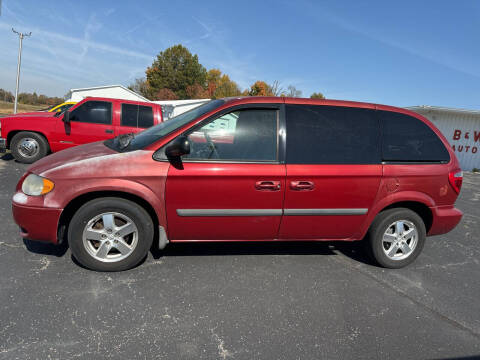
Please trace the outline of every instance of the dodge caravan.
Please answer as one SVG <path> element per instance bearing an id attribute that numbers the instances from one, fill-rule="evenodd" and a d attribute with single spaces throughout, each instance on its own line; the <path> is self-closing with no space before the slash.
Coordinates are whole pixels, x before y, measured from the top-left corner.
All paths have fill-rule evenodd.
<path id="1" fill-rule="evenodd" d="M 262 97 L 247 97 L 214 100 L 134 135 L 124 135 L 101 142 L 83 145 L 50 155 L 34 163 L 19 181 L 13 200 L 13 215 L 23 237 L 57 244 L 67 240 L 75 258 L 87 268 L 102 271 L 127 270 L 142 261 L 152 246 L 162 249 L 170 242 L 273 241 L 365 241 L 378 265 L 390 268 L 400 268 L 412 262 L 421 252 L 427 236 L 447 233 L 459 223 L 463 213 L 454 206 L 462 184 L 462 173 L 457 159 L 445 138 L 434 125 L 422 116 L 407 110 L 388 106 L 344 101 Z"/>

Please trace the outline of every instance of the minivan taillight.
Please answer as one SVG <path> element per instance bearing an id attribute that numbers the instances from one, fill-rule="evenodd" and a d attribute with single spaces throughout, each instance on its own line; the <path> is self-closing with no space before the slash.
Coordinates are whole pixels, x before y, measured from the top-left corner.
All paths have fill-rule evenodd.
<path id="1" fill-rule="evenodd" d="M 450 172 L 449 175 L 449 181 L 452 187 L 458 195 L 460 193 L 461 185 L 462 187 L 463 178 L 463 174 L 462 170 L 458 169 L 455 170 Z"/>

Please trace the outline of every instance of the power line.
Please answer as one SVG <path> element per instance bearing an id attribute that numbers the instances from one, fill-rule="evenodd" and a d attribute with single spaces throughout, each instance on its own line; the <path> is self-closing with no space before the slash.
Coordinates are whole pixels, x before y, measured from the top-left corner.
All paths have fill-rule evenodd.
<path id="1" fill-rule="evenodd" d="M 31 32 L 27 33 L 21 33 L 12 28 L 12 31 L 19 36 L 19 41 L 18 62 L 17 69 L 16 86 L 15 95 L 14 110 L 14 114 L 18 113 L 17 112 L 18 95 L 19 85 L 20 76 L 21 58 L 22 48 L 23 38 L 31 36 Z"/>

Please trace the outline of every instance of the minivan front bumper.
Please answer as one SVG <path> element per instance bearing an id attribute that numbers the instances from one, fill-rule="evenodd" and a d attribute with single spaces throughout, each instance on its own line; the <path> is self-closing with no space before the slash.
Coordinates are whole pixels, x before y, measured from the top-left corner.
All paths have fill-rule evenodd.
<path id="1" fill-rule="evenodd" d="M 428 232 L 427 236 L 444 234 L 449 232 L 455 228 L 461 220 L 463 212 L 453 206 L 440 206 L 438 207 L 431 207 L 432 215 L 433 215 L 432 224 Z"/>
<path id="2" fill-rule="evenodd" d="M 59 220 L 63 210 L 54 208 L 40 207 L 30 206 L 13 201 L 12 204 L 12 210 L 14 221 L 20 228 L 20 235 L 24 238 L 32 240 L 48 242 L 56 244 L 58 243 L 57 232 Z"/>

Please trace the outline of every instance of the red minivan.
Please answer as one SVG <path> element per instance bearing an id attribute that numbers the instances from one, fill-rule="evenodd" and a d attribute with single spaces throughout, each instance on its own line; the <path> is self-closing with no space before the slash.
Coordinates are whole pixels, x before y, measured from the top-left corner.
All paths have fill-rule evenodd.
<path id="1" fill-rule="evenodd" d="M 447 233 L 459 223 L 463 213 L 454 207 L 462 183 L 462 173 L 457 159 L 443 135 L 428 120 L 413 112 L 388 106 L 343 101 L 263 97 L 247 97 L 214 100 L 135 135 L 80 146 L 51 155 L 35 163 L 19 181 L 13 200 L 13 215 L 23 237 L 57 244 L 67 240 L 75 259 L 88 268 L 103 271 L 117 271 L 131 268 L 143 260 L 152 245 L 162 249 L 168 242 L 215 241 L 351 241 L 365 239 L 375 260 L 383 267 L 399 268 L 411 263 L 421 252 L 426 236 Z"/>

